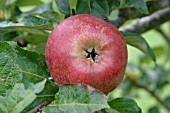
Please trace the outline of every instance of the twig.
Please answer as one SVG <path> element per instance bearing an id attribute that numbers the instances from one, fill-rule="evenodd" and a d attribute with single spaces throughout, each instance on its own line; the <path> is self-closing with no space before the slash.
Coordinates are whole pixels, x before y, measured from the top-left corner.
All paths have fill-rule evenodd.
<path id="1" fill-rule="evenodd" d="M 127 31 L 131 32 L 142 33 L 150 29 L 159 27 L 161 24 L 167 21 L 169 21 L 170 15 L 170 7 L 163 9 L 156 12 L 148 16 L 138 19 L 134 20 L 131 24 L 129 24 L 122 28 L 119 29 L 122 31 Z"/>
<path id="2" fill-rule="evenodd" d="M 27 113 L 36 113 L 42 109 L 43 107 L 48 105 L 50 103 L 46 102 L 43 102 L 43 103 L 39 105 Z"/>
<path id="3" fill-rule="evenodd" d="M 153 91 L 149 89 L 145 86 L 136 81 L 132 79 L 128 73 L 126 73 L 128 79 L 137 87 L 143 89 L 149 93 L 151 95 L 163 106 L 169 111 L 170 111 L 170 107 L 160 99 L 158 95 L 155 95 L 157 94 Z"/>

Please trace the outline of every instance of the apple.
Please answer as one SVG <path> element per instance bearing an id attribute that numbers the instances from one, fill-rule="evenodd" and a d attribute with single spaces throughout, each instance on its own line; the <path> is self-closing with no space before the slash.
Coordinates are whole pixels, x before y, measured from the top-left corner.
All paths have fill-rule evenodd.
<path id="1" fill-rule="evenodd" d="M 107 94 L 119 85 L 123 78 L 127 62 L 127 49 L 126 44 L 120 32 L 112 25 L 110 23 L 99 17 L 86 14 L 81 14 L 79 15 L 71 16 L 63 21 L 56 27 L 54 28 L 49 37 L 46 46 L 46 61 L 50 71 L 51 75 L 58 85 L 69 84 L 86 84 L 91 86 L 97 89 L 106 94 Z"/>

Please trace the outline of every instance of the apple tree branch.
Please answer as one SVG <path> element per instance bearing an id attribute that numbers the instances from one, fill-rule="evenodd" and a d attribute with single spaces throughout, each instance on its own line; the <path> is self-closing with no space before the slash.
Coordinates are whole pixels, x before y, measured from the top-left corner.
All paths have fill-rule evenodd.
<path id="1" fill-rule="evenodd" d="M 131 32 L 142 33 L 153 28 L 157 28 L 163 23 L 170 20 L 170 7 L 166 7 L 168 8 L 165 8 L 153 13 L 154 14 L 148 15 L 150 16 L 143 17 L 139 19 L 134 20 L 133 22 L 129 24 L 124 27 L 120 28 L 121 31 L 127 31 Z"/>
<path id="2" fill-rule="evenodd" d="M 147 15 L 142 13 L 134 8 L 122 8 L 124 9 L 120 9 L 119 12 L 119 18 L 113 21 L 111 21 L 112 24 L 119 28 L 126 20 L 139 18 L 150 15 L 148 13 Z M 170 0 L 151 0 L 153 1 L 148 1 L 147 4 L 148 9 L 150 14 L 151 14 L 157 11 L 165 8 L 170 7 Z"/>

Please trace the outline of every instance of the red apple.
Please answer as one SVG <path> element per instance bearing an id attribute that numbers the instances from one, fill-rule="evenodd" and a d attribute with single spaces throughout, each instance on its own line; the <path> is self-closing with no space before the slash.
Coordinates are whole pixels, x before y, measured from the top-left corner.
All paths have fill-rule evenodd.
<path id="1" fill-rule="evenodd" d="M 47 64 L 50 70 L 50 73 L 53 78 L 59 85 L 66 84 L 76 84 L 80 83 L 89 85 L 101 91 L 106 94 L 108 93 L 119 85 L 123 78 L 127 62 L 127 49 L 126 44 L 120 32 L 112 25 L 108 22 L 104 21 L 102 18 L 94 16 L 87 14 L 82 14 L 78 15 L 72 16 L 66 19 L 57 26 L 51 33 L 48 40 L 46 47 L 46 58 Z"/>

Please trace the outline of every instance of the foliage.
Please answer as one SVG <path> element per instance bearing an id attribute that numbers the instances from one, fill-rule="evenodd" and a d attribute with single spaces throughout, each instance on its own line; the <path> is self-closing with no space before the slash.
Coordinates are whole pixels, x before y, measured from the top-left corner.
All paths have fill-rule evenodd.
<path id="1" fill-rule="evenodd" d="M 140 95 L 137 92 L 134 94 L 136 87 L 144 89 L 145 91 L 149 93 L 168 110 L 170 111 L 169 100 L 170 95 L 161 100 L 158 95 L 162 93 L 161 92 L 167 85 L 169 83 L 170 73 L 169 67 L 164 63 L 169 61 L 170 53 L 164 44 L 159 47 L 151 48 L 148 41 L 139 34 L 131 32 L 121 32 L 127 44 L 134 47 L 144 53 L 138 57 L 139 61 L 138 63 L 128 63 L 126 71 L 126 76 L 119 90 L 121 90 L 120 98 L 116 98 L 112 92 L 107 96 L 89 86 L 84 85 L 62 86 L 58 87 L 56 83 L 51 79 L 48 68 L 45 61 L 45 45 L 48 37 L 52 29 L 60 23 L 63 20 L 68 17 L 77 14 L 90 14 L 104 18 L 115 18 L 119 17 L 118 13 L 114 13 L 126 9 L 132 9 L 144 15 L 148 14 L 148 8 L 146 2 L 143 0 L 56 0 L 52 1 L 44 0 L 31 0 L 27 1 L 19 0 L 1 0 L 0 7 L 0 112 L 5 113 L 25 113 L 41 106 L 36 112 L 40 110 L 44 113 L 72 113 L 76 112 L 81 113 L 89 113 L 93 112 L 100 113 L 141 113 L 142 111 L 138 104 L 132 99 Z M 159 106 L 155 104 L 148 109 L 148 113 L 156 113 L 160 112 Z M 45 101 L 49 105 L 42 106 Z M 163 59 L 163 63 L 158 61 L 158 59 Z M 161 51 L 165 51 L 163 55 Z M 107 20 L 111 22 L 114 20 Z M 128 22 L 134 20 L 129 20 Z"/>
<path id="2" fill-rule="evenodd" d="M 97 111 L 103 108 L 109 108 L 109 106 L 107 102 L 106 96 L 92 88 L 88 86 L 78 85 L 75 85 L 71 86 L 61 86 L 58 93 L 56 93 L 55 98 L 55 100 L 48 106 L 44 109 L 44 112 L 49 113 L 54 111 L 56 112 L 65 113 L 63 112 L 72 113 L 76 112 L 81 113 L 88 113 L 92 112 Z M 95 91 L 90 91 L 93 90 Z"/>
<path id="3" fill-rule="evenodd" d="M 45 82 L 46 84 L 46 78 L 45 80 L 39 83 L 35 84 L 35 85 L 31 83 L 29 85 L 28 83 L 28 88 L 26 89 L 24 88 L 24 84 L 20 83 L 16 84 L 15 85 L 13 89 L 14 90 L 9 91 L 9 94 L 6 95 L 6 97 L 1 97 L 1 101 L 0 108 L 2 109 L 0 109 L 2 113 L 4 112 L 17 113 L 21 112 L 29 105 L 34 101 L 37 96 L 36 94 L 41 92 L 44 88 Z"/>

